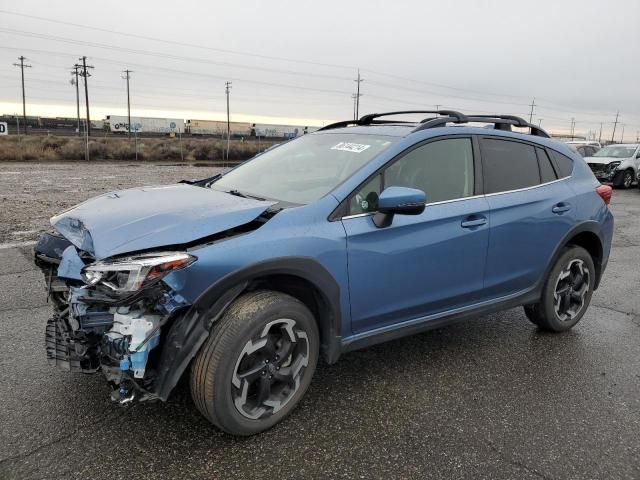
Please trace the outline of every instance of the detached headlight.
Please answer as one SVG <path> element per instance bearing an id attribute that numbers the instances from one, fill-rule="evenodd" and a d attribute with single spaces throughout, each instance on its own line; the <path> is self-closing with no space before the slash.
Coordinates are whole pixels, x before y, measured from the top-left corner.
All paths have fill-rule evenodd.
<path id="1" fill-rule="evenodd" d="M 621 161 L 615 161 L 608 164 L 607 167 L 610 172 L 613 172 L 621 163 Z"/>
<path id="2" fill-rule="evenodd" d="M 98 262 L 84 267 L 82 271 L 82 276 L 85 282 L 90 285 L 102 284 L 118 292 L 133 292 L 152 282 L 160 279 L 172 271 L 186 267 L 195 261 L 196 257 L 180 252 L 164 252 L 143 254 L 130 257 Z"/>

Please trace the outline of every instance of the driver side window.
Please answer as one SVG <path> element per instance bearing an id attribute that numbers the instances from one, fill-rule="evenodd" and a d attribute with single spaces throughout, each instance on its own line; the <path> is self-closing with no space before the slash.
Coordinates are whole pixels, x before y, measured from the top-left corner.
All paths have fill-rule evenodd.
<path id="1" fill-rule="evenodd" d="M 413 149 L 391 164 L 381 173 L 374 177 L 351 197 L 349 204 L 349 215 L 356 215 L 365 213 L 376 212 L 378 205 L 378 198 L 383 188 L 391 186 L 400 186 L 418 189 L 425 192 L 429 203 L 438 202 L 468 197 L 474 195 L 474 165 L 472 141 L 467 137 L 462 138 L 451 138 L 434 141 Z"/>

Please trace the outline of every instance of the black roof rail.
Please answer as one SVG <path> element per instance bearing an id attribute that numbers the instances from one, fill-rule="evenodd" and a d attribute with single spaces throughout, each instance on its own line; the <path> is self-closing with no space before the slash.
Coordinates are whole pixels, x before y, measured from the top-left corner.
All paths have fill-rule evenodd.
<path id="1" fill-rule="evenodd" d="M 412 110 L 408 111 L 397 111 L 381 113 L 376 113 L 365 115 L 358 119 L 342 121 L 333 123 L 318 129 L 319 131 L 345 127 L 351 125 L 391 124 L 404 123 L 410 124 L 421 123 L 428 119 L 423 120 L 420 122 L 400 121 L 386 120 L 377 120 L 378 118 L 386 116 L 412 114 L 429 114 L 444 115 L 448 117 L 452 117 L 462 123 L 466 122 L 466 116 L 460 112 L 449 110 Z"/>
<path id="2" fill-rule="evenodd" d="M 512 115 L 466 115 L 453 110 L 409 110 L 407 111 L 397 111 L 382 113 L 376 113 L 365 115 L 358 119 L 336 122 L 318 129 L 320 131 L 346 127 L 352 125 L 406 124 L 417 124 L 413 131 L 414 132 L 432 128 L 444 126 L 449 123 L 454 123 L 459 124 L 476 122 L 494 124 L 494 128 L 499 130 L 510 131 L 512 126 L 523 128 L 529 128 L 531 135 L 550 138 L 550 135 L 540 127 L 532 124 L 520 117 Z M 441 115 L 438 117 L 432 117 L 426 118 L 418 122 L 395 120 L 380 120 L 380 117 L 406 114 L 430 114 Z"/>
<path id="3" fill-rule="evenodd" d="M 419 125 L 413 130 L 414 132 L 426 129 L 443 126 L 449 123 L 470 123 L 474 122 L 483 123 L 493 123 L 495 129 L 506 131 L 511 131 L 511 126 L 515 126 L 521 128 L 529 128 L 531 135 L 549 138 L 551 137 L 545 130 L 538 126 L 534 125 L 519 117 L 511 115 L 469 115 L 464 122 L 460 122 L 456 118 L 450 117 L 441 117 L 433 119 L 427 119 L 427 121 Z"/>

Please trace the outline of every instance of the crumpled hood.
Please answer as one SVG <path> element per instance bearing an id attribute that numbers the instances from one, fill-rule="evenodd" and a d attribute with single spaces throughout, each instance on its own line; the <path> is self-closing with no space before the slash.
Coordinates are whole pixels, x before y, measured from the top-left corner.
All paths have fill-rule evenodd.
<path id="1" fill-rule="evenodd" d="M 628 159 L 623 158 L 607 157 L 585 157 L 584 159 L 587 163 L 600 164 L 606 165 L 612 162 L 616 161 L 621 162 Z"/>
<path id="2" fill-rule="evenodd" d="M 97 260 L 133 251 L 188 243 L 250 222 L 275 203 L 240 197 L 209 189 L 185 184 L 137 188 L 113 192 L 93 198 L 51 218 L 51 225 L 79 249 L 90 252 Z"/>

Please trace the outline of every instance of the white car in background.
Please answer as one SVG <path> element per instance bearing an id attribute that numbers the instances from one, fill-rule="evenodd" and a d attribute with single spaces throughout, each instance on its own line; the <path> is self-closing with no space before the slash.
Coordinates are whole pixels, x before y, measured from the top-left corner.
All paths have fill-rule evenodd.
<path id="1" fill-rule="evenodd" d="M 564 142 L 568 145 L 573 149 L 577 151 L 582 157 L 591 157 L 601 149 L 600 143 L 595 141 L 580 140 L 578 141 L 570 141 Z"/>
<path id="2" fill-rule="evenodd" d="M 640 144 L 614 144 L 604 147 L 592 156 L 584 158 L 598 180 L 602 182 L 612 182 L 614 187 L 624 188 L 628 188 L 636 181 L 638 168 L 640 165 Z"/>

